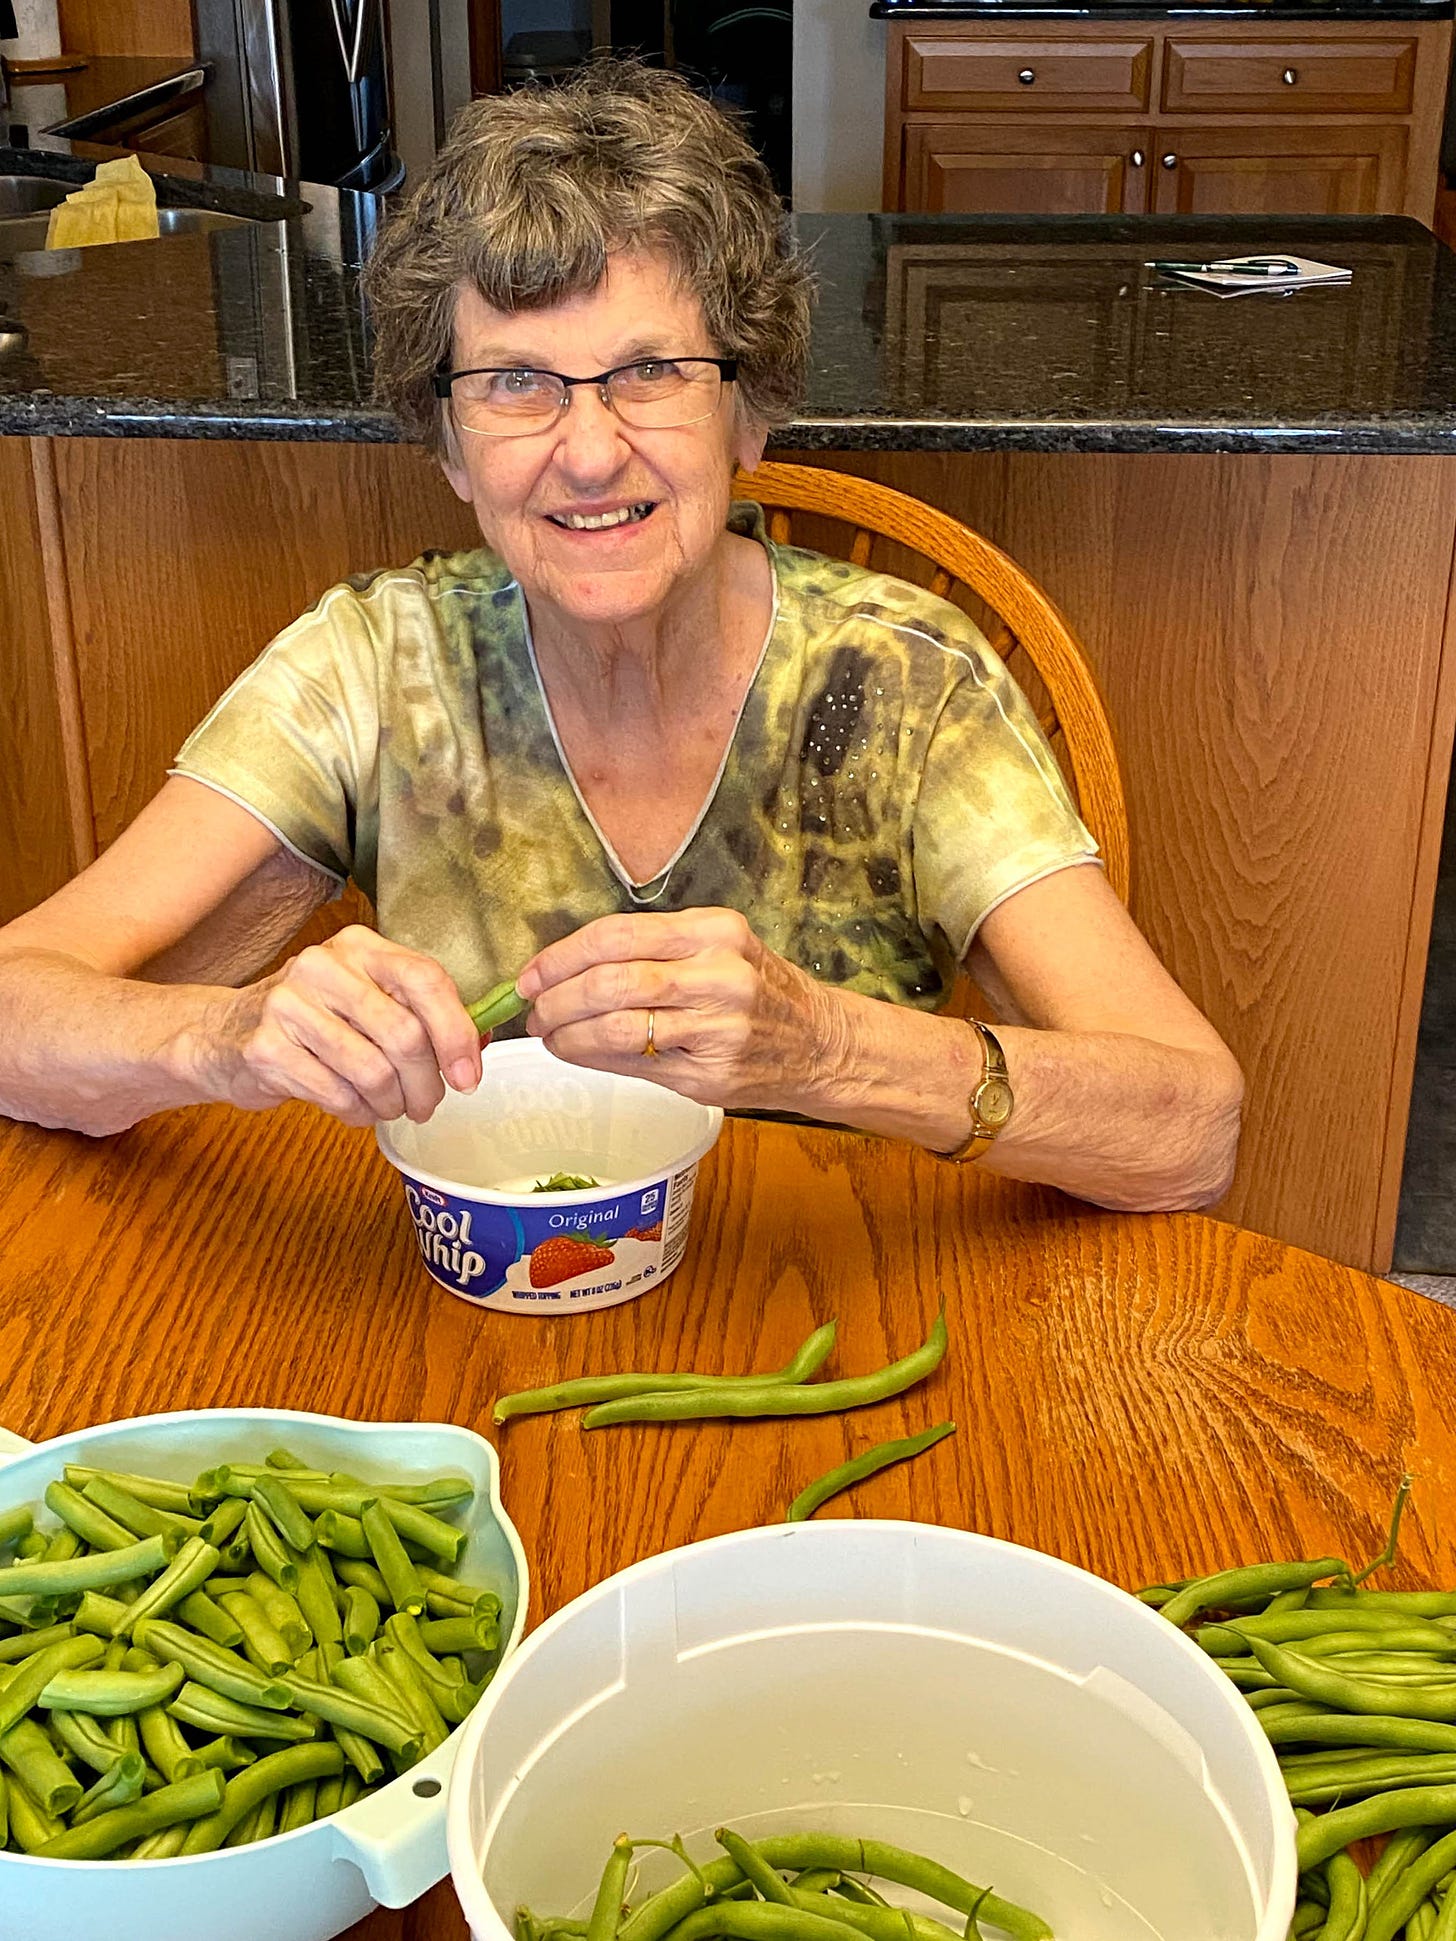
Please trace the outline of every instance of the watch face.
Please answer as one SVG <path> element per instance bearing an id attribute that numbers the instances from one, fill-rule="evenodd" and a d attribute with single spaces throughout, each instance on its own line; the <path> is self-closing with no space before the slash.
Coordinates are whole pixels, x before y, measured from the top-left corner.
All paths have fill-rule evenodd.
<path id="1" fill-rule="evenodd" d="M 974 1105 L 977 1116 L 988 1130 L 999 1131 L 1006 1123 L 1012 1111 L 1013 1097 L 1010 1085 L 1003 1079 L 992 1077 L 983 1081 L 975 1094 Z"/>

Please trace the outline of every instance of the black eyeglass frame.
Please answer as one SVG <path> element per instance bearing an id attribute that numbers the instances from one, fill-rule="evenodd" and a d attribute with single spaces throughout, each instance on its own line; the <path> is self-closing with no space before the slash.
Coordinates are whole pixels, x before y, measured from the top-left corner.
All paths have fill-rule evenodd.
<path id="1" fill-rule="evenodd" d="M 472 367 L 435 373 L 432 381 L 435 394 L 443 400 L 451 399 L 453 383 L 458 379 L 476 375 L 508 375 L 527 372 L 556 380 L 566 391 L 562 409 L 569 401 L 571 388 L 582 386 L 596 387 L 600 391 L 604 405 L 615 412 L 606 387 L 614 376 L 649 364 L 710 365 L 716 369 L 723 384 L 736 382 L 738 374 L 738 359 L 697 356 L 664 356 L 640 356 L 594 376 L 576 377 L 534 366 Z"/>

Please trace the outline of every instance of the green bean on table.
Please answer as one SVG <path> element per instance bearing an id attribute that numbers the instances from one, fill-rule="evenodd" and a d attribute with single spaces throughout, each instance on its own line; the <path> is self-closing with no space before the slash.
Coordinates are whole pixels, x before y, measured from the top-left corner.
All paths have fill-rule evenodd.
<path id="1" fill-rule="evenodd" d="M 815 1329 L 783 1369 L 761 1374 L 713 1375 L 679 1372 L 636 1372 L 578 1377 L 549 1386 L 499 1397 L 493 1408 L 493 1420 L 498 1424 L 517 1416 L 555 1411 L 651 1394 L 716 1388 L 725 1382 L 761 1385 L 806 1383 L 833 1351 L 838 1325 L 832 1320 Z"/>
<path id="2" fill-rule="evenodd" d="M 589 1429 L 628 1423 L 654 1423 L 716 1418 L 780 1417 L 841 1412 L 869 1405 L 901 1393 L 928 1377 L 945 1357 L 948 1339 L 943 1307 L 924 1345 L 884 1368 L 863 1375 L 801 1385 L 746 1381 L 723 1381 L 717 1386 L 646 1394 L 594 1406 L 584 1415 L 582 1428 Z"/>
<path id="3" fill-rule="evenodd" d="M 832 1469 L 810 1484 L 795 1497 L 786 1514 L 786 1521 L 805 1520 L 832 1497 L 890 1466 L 912 1459 L 954 1433 L 956 1425 L 953 1421 L 945 1421 L 916 1435 L 880 1443 Z"/>

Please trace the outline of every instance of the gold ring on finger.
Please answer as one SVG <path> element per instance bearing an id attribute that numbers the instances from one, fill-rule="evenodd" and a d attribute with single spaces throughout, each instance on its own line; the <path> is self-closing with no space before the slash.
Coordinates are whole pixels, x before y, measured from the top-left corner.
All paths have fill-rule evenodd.
<path id="1" fill-rule="evenodd" d="M 649 1009 L 647 1015 L 647 1026 L 646 1039 L 641 1055 L 645 1058 L 656 1058 L 660 1055 L 655 1039 L 655 1010 Z"/>

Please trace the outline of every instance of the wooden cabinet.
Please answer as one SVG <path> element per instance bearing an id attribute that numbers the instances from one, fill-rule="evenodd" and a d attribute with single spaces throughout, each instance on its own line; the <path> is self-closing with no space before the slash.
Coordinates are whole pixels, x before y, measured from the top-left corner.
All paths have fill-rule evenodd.
<path id="1" fill-rule="evenodd" d="M 982 215 L 1013 208 L 1022 213 L 1058 216 L 1091 212 L 1111 214 L 1148 213 L 1148 165 L 1150 131 L 1133 132 L 1123 127 L 1044 126 L 991 129 L 950 121 L 918 126 L 907 132 L 906 161 L 907 207 L 926 212 Z"/>
<path id="2" fill-rule="evenodd" d="M 1407 135 L 1403 127 L 1378 124 L 1369 127 L 1341 125 L 1258 128 L 1163 127 L 1159 132 L 1151 207 L 1153 213 L 1216 216 L 1240 214 L 1382 214 L 1402 206 L 1407 175 Z"/>
<path id="3" fill-rule="evenodd" d="M 949 40 L 939 35 L 914 37 L 907 43 L 904 97 L 907 108 L 935 110 L 964 109 L 1034 113 L 1066 109 L 1142 111 L 1148 107 L 1153 45 L 1149 37 L 1085 44 L 1064 39 L 1006 38 L 968 42 Z"/>
<path id="4" fill-rule="evenodd" d="M 113 138 L 118 145 L 152 155 L 206 162 L 209 158 L 207 115 L 202 103 L 198 101 L 177 111 L 167 113 L 159 119 L 129 129 Z"/>
<path id="5" fill-rule="evenodd" d="M 884 206 L 908 211 L 974 213 L 1408 214 L 1432 222 L 1452 30 L 1450 22 L 1230 21 L 1070 22 L 1063 27 L 1008 19 L 889 23 Z"/>

